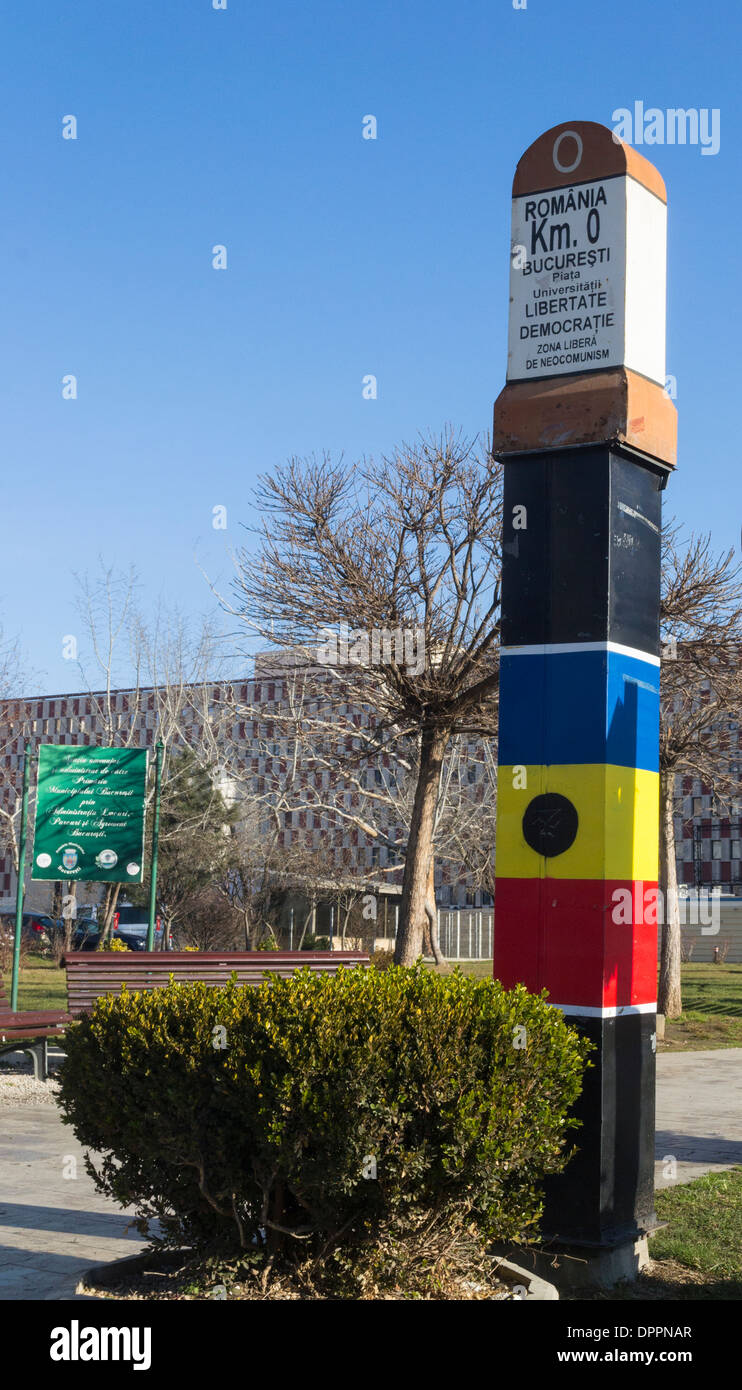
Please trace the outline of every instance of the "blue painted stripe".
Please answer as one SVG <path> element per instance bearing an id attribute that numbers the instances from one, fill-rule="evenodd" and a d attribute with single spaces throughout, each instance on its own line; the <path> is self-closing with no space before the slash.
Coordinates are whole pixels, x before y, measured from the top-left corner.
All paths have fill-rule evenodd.
<path id="1" fill-rule="evenodd" d="M 529 765 L 606 763 L 655 771 L 659 770 L 659 668 L 653 662 L 607 650 L 521 654 L 501 653 L 499 763 L 505 765 L 522 764 Z"/>

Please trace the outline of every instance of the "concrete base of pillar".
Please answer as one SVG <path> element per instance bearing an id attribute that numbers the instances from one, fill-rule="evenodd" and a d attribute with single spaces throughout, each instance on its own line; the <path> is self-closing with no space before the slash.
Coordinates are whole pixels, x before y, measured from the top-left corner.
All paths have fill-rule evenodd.
<path id="1" fill-rule="evenodd" d="M 555 1285 L 558 1289 L 566 1291 L 592 1287 L 611 1288 L 621 1281 L 630 1281 L 636 1278 L 649 1259 L 647 1236 L 610 1247 L 594 1249 L 587 1247 L 524 1247 L 502 1244 L 492 1247 L 491 1253 L 515 1262 L 526 1270 Z"/>

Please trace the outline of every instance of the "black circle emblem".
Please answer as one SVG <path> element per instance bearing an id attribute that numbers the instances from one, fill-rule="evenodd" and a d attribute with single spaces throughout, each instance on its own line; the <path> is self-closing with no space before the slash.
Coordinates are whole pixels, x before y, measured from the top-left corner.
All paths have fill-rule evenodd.
<path id="1" fill-rule="evenodd" d="M 528 845 L 539 854 L 549 858 L 563 853 L 570 848 L 576 838 L 578 827 L 578 815 L 575 806 L 563 795 L 556 793 L 546 793 L 537 796 L 530 802 L 524 813 L 522 823 L 523 835 Z"/>

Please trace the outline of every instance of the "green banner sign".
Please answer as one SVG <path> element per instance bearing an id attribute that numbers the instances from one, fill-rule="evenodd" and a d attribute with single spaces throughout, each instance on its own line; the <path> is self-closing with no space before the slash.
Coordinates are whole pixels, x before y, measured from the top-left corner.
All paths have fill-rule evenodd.
<path id="1" fill-rule="evenodd" d="M 57 746 L 45 744 L 39 747 L 38 786 L 31 879 L 124 882 L 142 882 L 146 784 L 147 780 L 147 749 Z"/>

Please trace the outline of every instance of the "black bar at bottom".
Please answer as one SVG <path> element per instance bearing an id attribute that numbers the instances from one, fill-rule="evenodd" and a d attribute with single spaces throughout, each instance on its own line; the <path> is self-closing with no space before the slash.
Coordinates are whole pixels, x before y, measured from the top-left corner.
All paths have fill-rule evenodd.
<path id="1" fill-rule="evenodd" d="M 545 1241 L 608 1248 L 641 1237 L 657 1225 L 654 1209 L 654 1149 L 656 1012 L 605 1018 L 568 1016 L 567 1022 L 592 1043 L 591 1066 L 586 1070 L 582 1092 L 572 1112 L 582 1125 L 571 1133 L 577 1150 L 563 1173 L 548 1179 L 545 1185 L 546 1205 L 541 1227 Z"/>

